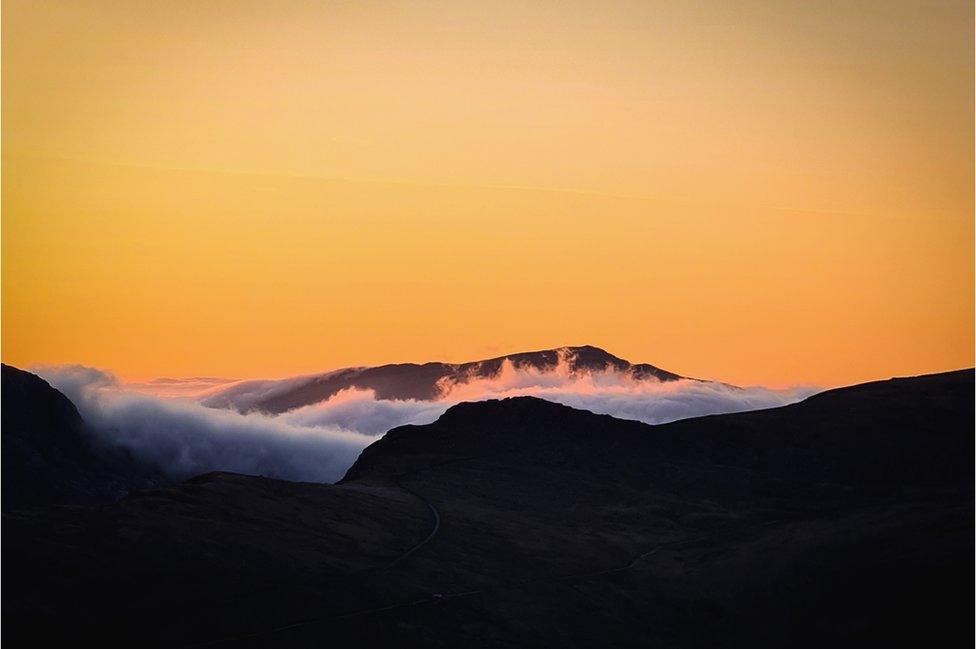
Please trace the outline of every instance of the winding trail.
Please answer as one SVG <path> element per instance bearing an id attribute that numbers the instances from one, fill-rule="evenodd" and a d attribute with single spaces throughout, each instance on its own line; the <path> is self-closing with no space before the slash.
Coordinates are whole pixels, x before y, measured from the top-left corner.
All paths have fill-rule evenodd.
<path id="1" fill-rule="evenodd" d="M 621 566 L 600 570 L 505 583 L 481 589 L 444 594 L 434 594 L 418 599 L 359 610 L 337 615 L 325 616 L 301 621 L 261 631 L 186 646 L 187 648 L 220 646 L 228 643 L 253 639 L 300 628 L 403 608 L 426 605 L 542 583 L 549 583 L 607 575 L 632 570 L 642 561 L 668 547 L 692 544 L 706 539 L 706 536 L 660 543 Z M 377 568 L 368 568 L 352 573 L 347 576 L 379 570 L 386 571 L 405 561 L 432 541 L 440 530 L 441 516 L 436 506 L 418 491 L 401 483 L 404 478 L 417 473 L 446 465 L 480 458 L 475 456 L 454 459 L 405 472 L 395 474 L 392 479 L 393 484 L 423 503 L 431 513 L 432 525 L 427 536 L 384 566 Z"/>
<path id="2" fill-rule="evenodd" d="M 409 474 L 397 474 L 393 479 L 396 486 L 412 495 L 426 505 L 432 516 L 432 529 L 426 537 L 389 563 L 385 568 L 389 569 L 404 561 L 431 541 L 436 535 L 440 528 L 440 516 L 439 512 L 435 506 L 421 494 L 415 490 L 402 484 L 401 479 Z"/>

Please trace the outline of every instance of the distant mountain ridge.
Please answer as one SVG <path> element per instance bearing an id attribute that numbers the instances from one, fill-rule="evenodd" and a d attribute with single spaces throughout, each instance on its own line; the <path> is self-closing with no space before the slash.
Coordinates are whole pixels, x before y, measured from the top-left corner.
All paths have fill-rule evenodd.
<path id="1" fill-rule="evenodd" d="M 206 397 L 202 402 L 209 407 L 234 409 L 243 412 L 254 410 L 276 414 L 323 401 L 345 389 L 373 390 L 379 399 L 399 399 L 432 400 L 440 396 L 442 382 L 492 378 L 498 375 L 505 363 L 510 362 L 516 369 L 551 370 L 564 361 L 571 372 L 596 372 L 610 369 L 638 380 L 673 381 L 688 378 L 646 363 L 634 364 L 597 347 L 585 345 L 510 354 L 489 359 L 456 364 L 438 362 L 389 364 L 372 367 L 351 367 L 317 375 L 277 380 L 246 381 L 229 386 Z"/>

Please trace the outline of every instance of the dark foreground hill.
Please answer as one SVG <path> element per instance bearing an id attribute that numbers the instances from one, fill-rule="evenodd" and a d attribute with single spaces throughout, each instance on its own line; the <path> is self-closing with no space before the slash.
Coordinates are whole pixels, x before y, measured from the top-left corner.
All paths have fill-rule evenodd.
<path id="1" fill-rule="evenodd" d="M 504 363 L 509 362 L 514 368 L 541 371 L 554 369 L 561 360 L 572 372 L 590 372 L 610 369 L 638 380 L 673 381 L 684 377 L 645 363 L 633 364 L 599 348 L 589 345 L 511 354 L 490 359 L 457 364 L 439 362 L 390 364 L 381 366 L 346 368 L 318 375 L 270 381 L 245 381 L 226 388 L 208 397 L 203 403 L 212 407 L 231 408 L 241 411 L 256 410 L 271 413 L 278 413 L 324 401 L 342 390 L 353 388 L 374 391 L 378 399 L 406 399 L 429 400 L 439 397 L 441 382 L 492 378 L 498 375 Z"/>
<path id="2" fill-rule="evenodd" d="M 69 399 L 38 376 L 7 365 L 2 365 L 2 506 L 4 511 L 14 507 L 43 504 L 90 503 L 116 500 L 135 488 L 143 488 L 166 482 L 153 468 L 142 466 L 120 449 L 99 448 L 92 443 L 92 436 L 85 434 L 83 420 L 75 406 Z"/>
<path id="3" fill-rule="evenodd" d="M 527 398 L 457 405 L 432 425 L 397 428 L 365 451 L 342 483 L 334 486 L 291 483 L 230 474 L 206 474 L 174 488 L 133 494 L 121 502 L 102 506 L 23 509 L 4 516 L 3 628 L 6 639 L 36 645 L 58 640 L 125 646 L 410 647 L 762 647 L 967 646 L 973 642 L 973 374 L 972 370 L 862 385 L 825 393 L 795 405 L 772 410 L 708 417 L 652 427 Z"/>

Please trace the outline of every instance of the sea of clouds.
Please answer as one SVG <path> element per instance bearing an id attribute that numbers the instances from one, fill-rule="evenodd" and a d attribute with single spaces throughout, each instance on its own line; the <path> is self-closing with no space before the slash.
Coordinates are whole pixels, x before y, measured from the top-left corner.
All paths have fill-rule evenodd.
<path id="1" fill-rule="evenodd" d="M 371 390 L 345 389 L 325 401 L 274 416 L 254 411 L 243 413 L 229 408 L 241 398 L 266 395 L 267 390 L 279 390 L 301 379 L 269 382 L 229 382 L 214 378 L 167 379 L 137 384 L 123 384 L 108 372 L 81 366 L 36 367 L 32 369 L 71 399 L 101 443 L 122 447 L 138 458 L 156 465 L 176 481 L 211 470 L 231 471 L 301 481 L 332 482 L 342 477 L 363 448 L 397 425 L 433 423 L 447 408 L 459 402 L 522 396 L 533 396 L 602 414 L 656 424 L 691 417 L 789 405 L 818 391 L 814 388 L 801 387 L 779 390 L 757 387 L 740 388 L 716 382 L 635 380 L 629 374 L 611 371 L 577 373 L 565 361 L 552 368 L 517 367 L 506 361 L 496 377 L 442 381 L 438 400 L 379 400 Z M 225 408 L 207 407 L 201 401 L 214 405 L 220 394 L 234 395 Z"/>
<path id="2" fill-rule="evenodd" d="M 85 420 L 87 429 L 104 445 L 124 448 L 137 458 L 156 466 L 175 481 L 210 471 L 228 471 L 300 481 L 333 482 L 342 476 L 372 438 L 334 425 L 319 426 L 290 423 L 285 418 L 256 414 L 243 415 L 233 411 L 208 408 L 191 399 L 150 395 L 129 389 L 108 372 L 81 366 L 31 368 L 39 375 L 72 400 Z"/>

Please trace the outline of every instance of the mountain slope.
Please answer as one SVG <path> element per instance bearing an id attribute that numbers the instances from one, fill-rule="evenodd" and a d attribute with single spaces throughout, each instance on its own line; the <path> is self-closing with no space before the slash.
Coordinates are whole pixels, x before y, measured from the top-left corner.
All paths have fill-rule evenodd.
<path id="1" fill-rule="evenodd" d="M 970 636 L 973 553 L 973 376 L 972 370 L 862 385 L 829 392 L 785 408 L 696 419 L 651 427 L 528 398 L 458 405 L 431 425 L 398 428 L 367 449 L 339 486 L 303 485 L 218 473 L 100 507 L 24 511 L 5 516 L 4 621 L 8 638 L 97 637 L 102 644 L 316 647 L 327 643 L 406 647 L 645 647 L 913 646 L 946 643 Z"/>
<path id="2" fill-rule="evenodd" d="M 141 465 L 120 451 L 94 447 L 84 428 L 84 423 L 78 411 L 68 398 L 35 375 L 4 364 L 2 368 L 2 441 L 3 509 L 32 505 L 59 503 L 86 503 L 115 500 L 134 488 L 147 488 L 164 482 L 153 469 Z"/>
<path id="3" fill-rule="evenodd" d="M 373 390 L 379 399 L 406 399 L 431 400 L 440 396 L 440 382 L 491 378 L 497 376 L 506 361 L 516 368 L 542 371 L 554 369 L 561 361 L 565 362 L 568 370 L 574 372 L 602 371 L 608 368 L 639 380 L 673 381 L 684 377 L 647 364 L 632 364 L 596 347 L 582 346 L 512 354 L 490 359 L 459 364 L 433 362 L 422 364 L 392 364 L 375 367 L 347 368 L 320 375 L 273 381 L 247 381 L 228 387 L 209 396 L 203 403 L 211 407 L 232 408 L 242 411 L 254 409 L 270 413 L 279 413 L 325 400 L 342 390 L 352 388 Z"/>
<path id="4" fill-rule="evenodd" d="M 877 382 L 823 392 L 796 404 L 779 408 L 690 419 L 654 426 L 581 411 L 531 397 L 458 404 L 431 425 L 398 427 L 367 448 L 346 475 L 346 480 L 411 470 L 421 465 L 459 457 L 496 455 L 502 453 L 530 454 L 540 464 L 569 452 L 594 453 L 592 466 L 646 472 L 650 463 L 685 463 L 698 469 L 717 465 L 746 476 L 757 472 L 789 482 L 876 484 L 954 483 L 972 472 L 973 437 L 959 434 L 959 425 L 974 419 L 967 406 L 972 397 L 972 371 L 965 371 Z M 896 403 L 907 394 L 912 395 L 910 403 Z"/>

